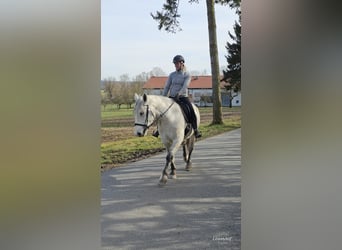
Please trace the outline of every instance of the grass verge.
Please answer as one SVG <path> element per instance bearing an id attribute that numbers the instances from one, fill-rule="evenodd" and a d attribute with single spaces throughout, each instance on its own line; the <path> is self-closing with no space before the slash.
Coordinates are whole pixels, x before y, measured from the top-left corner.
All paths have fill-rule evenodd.
<path id="1" fill-rule="evenodd" d="M 164 146 L 161 142 L 160 138 L 156 138 L 150 135 L 144 137 L 137 137 L 120 140 L 109 142 L 102 143 L 101 148 L 101 169 L 105 170 L 110 168 L 117 167 L 125 163 L 139 160 L 148 157 L 164 150 Z M 224 119 L 224 124 L 220 125 L 212 125 L 208 122 L 200 125 L 200 131 L 202 132 L 202 136 L 200 140 L 232 130 L 241 127 L 241 116 L 232 116 L 227 119 Z"/>

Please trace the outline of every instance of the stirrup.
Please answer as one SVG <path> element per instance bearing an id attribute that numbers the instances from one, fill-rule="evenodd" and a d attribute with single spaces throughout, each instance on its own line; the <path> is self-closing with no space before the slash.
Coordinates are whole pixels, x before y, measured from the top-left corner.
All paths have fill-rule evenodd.
<path id="1" fill-rule="evenodd" d="M 192 129 L 191 125 L 189 124 L 188 123 L 185 129 L 184 134 L 185 136 L 189 135 Z"/>

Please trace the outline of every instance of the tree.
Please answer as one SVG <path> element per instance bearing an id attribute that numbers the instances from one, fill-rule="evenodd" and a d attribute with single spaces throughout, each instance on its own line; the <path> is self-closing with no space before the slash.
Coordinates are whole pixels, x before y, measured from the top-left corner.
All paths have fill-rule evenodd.
<path id="1" fill-rule="evenodd" d="M 207 11 L 208 25 L 210 58 L 211 64 L 212 81 L 213 97 L 213 119 L 212 124 L 223 124 L 222 113 L 222 104 L 220 90 L 219 69 L 218 50 L 217 46 L 216 27 L 215 10 L 214 5 L 215 3 L 224 4 L 228 4 L 231 8 L 237 4 L 241 0 L 206 0 Z M 180 25 L 178 19 L 181 16 L 178 12 L 179 0 L 166 0 L 166 4 L 164 2 L 162 11 L 157 11 L 155 15 L 151 13 L 153 19 L 159 22 L 158 29 L 160 30 L 163 28 L 168 32 L 174 33 L 181 30 Z M 198 3 L 200 0 L 189 0 L 190 3 Z"/>
<path id="2" fill-rule="evenodd" d="M 130 107 L 132 103 L 133 99 L 133 94 L 131 94 L 130 88 L 130 84 L 129 82 L 125 82 L 120 84 L 121 88 L 120 89 L 120 94 L 122 99 L 122 103 L 127 105 L 127 107 Z"/>
<path id="3" fill-rule="evenodd" d="M 105 93 L 104 92 L 103 94 L 101 90 L 101 105 L 103 106 L 103 107 L 104 112 L 106 107 L 110 102 L 110 101 Z"/>
<path id="4" fill-rule="evenodd" d="M 128 74 L 123 74 L 121 75 L 120 76 L 120 82 L 129 82 L 130 80 L 130 78 Z"/>
<path id="5" fill-rule="evenodd" d="M 114 98 L 113 93 L 115 91 L 113 91 L 115 87 L 115 83 L 116 81 L 114 77 L 112 77 L 104 79 L 104 87 L 105 99 L 107 99 L 108 104 L 109 103 L 113 103 Z"/>
<path id="6" fill-rule="evenodd" d="M 116 104 L 118 109 L 120 109 L 122 104 L 126 103 L 125 102 L 124 98 L 125 94 L 125 87 L 123 82 L 118 82 L 115 84 L 115 88 L 113 90 L 114 94 L 113 92 L 114 99 L 113 100 L 113 104 Z"/>
<path id="7" fill-rule="evenodd" d="M 134 100 L 134 93 L 141 94 L 143 94 L 143 86 L 146 82 L 146 79 L 145 81 L 137 80 L 136 80 L 131 82 L 130 90 L 133 94 L 132 97 Z"/>
<path id="8" fill-rule="evenodd" d="M 241 13 L 240 9 L 239 0 L 235 3 L 237 7 L 236 12 L 239 16 L 239 21 L 235 22 L 234 29 L 234 34 L 228 33 L 233 42 L 227 42 L 226 48 L 228 53 L 226 57 L 228 65 L 226 69 L 227 70 L 223 70 L 223 78 L 220 80 L 226 82 L 225 87 L 228 93 L 230 101 L 230 108 L 232 105 L 232 101 L 235 96 L 237 96 L 237 92 L 241 91 L 241 23 Z"/>
<path id="9" fill-rule="evenodd" d="M 212 96 L 202 95 L 200 98 L 200 102 L 203 102 L 205 107 L 207 107 L 208 103 L 213 103 L 213 98 Z"/>
<path id="10" fill-rule="evenodd" d="M 217 49 L 216 23 L 215 15 L 214 0 L 206 0 L 207 8 L 208 27 L 209 35 L 209 43 L 211 63 L 212 82 L 213 104 L 213 119 L 212 124 L 223 124 L 222 113 L 222 104 L 220 91 L 219 72 L 218 47 Z"/>
<path id="11" fill-rule="evenodd" d="M 143 72 L 141 73 L 134 78 L 133 81 L 140 82 L 145 82 L 150 78 L 150 74 L 145 72 Z"/>
<path id="12" fill-rule="evenodd" d="M 117 108 L 120 109 L 122 104 L 126 104 L 130 109 L 134 101 L 134 93 L 143 94 L 143 84 L 147 81 L 148 77 L 148 73 L 142 73 L 136 77 L 133 81 L 130 81 L 128 74 L 120 75 L 120 81 L 116 81 L 114 77 L 107 78 L 103 80 L 103 90 L 101 90 L 101 104 L 105 109 L 108 104 L 116 104 Z"/>
<path id="13" fill-rule="evenodd" d="M 150 72 L 150 76 L 166 76 L 167 74 L 159 67 L 154 67 Z"/>

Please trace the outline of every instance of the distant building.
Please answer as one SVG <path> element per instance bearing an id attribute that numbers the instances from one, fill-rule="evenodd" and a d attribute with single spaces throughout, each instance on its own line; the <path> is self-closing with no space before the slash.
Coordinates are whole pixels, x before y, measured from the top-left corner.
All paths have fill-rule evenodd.
<path id="1" fill-rule="evenodd" d="M 189 96 L 192 101 L 198 106 L 212 106 L 212 76 L 193 76 L 189 85 Z M 161 95 L 164 87 L 167 80 L 167 76 L 152 76 L 143 86 L 144 92 L 150 94 Z M 224 81 L 221 84 L 221 92 L 222 106 L 229 106 L 229 97 L 225 88 L 224 87 Z M 233 98 L 232 106 L 241 106 L 241 93 L 237 93 L 238 95 Z"/>

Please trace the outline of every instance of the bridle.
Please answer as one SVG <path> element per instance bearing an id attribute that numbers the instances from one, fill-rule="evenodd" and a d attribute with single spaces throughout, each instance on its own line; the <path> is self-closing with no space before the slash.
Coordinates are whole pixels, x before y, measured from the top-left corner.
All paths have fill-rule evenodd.
<path id="1" fill-rule="evenodd" d="M 146 130 L 152 126 L 152 125 L 155 121 L 154 119 L 153 121 L 149 126 L 148 123 L 148 119 L 150 111 L 152 113 L 150 110 L 149 105 L 143 105 L 146 106 L 146 115 L 144 124 L 140 123 L 135 123 L 134 126 L 140 126 L 144 127 L 143 133 L 145 133 Z"/>
<path id="2" fill-rule="evenodd" d="M 149 126 L 148 123 L 148 118 L 150 113 L 151 113 L 153 117 L 155 117 L 154 116 L 149 107 L 149 105 L 143 105 L 146 106 L 146 115 L 144 124 L 140 123 L 135 123 L 134 126 L 142 126 L 144 128 L 143 133 L 145 133 L 147 129 L 148 129 L 155 123 L 162 118 L 165 114 L 172 106 L 175 102 L 173 102 L 165 111 L 161 113 L 159 117 L 153 119 L 152 123 Z"/>

